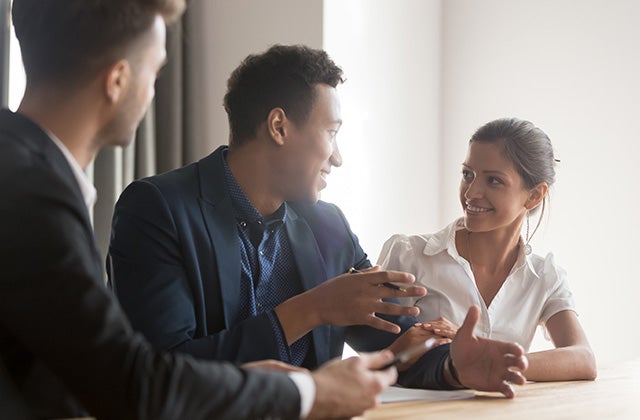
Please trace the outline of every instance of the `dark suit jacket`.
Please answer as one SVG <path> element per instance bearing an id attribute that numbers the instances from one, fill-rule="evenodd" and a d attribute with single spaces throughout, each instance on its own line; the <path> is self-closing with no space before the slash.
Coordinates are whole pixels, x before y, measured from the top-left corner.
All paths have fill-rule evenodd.
<path id="1" fill-rule="evenodd" d="M 231 365 L 199 362 L 185 356 L 162 355 L 155 352 L 141 336 L 133 333 L 120 308 L 102 283 L 101 267 L 88 214 L 77 183 L 63 154 L 40 128 L 26 118 L 6 110 L 0 110 L 0 364 L 1 402 L 9 397 L 17 411 L 26 405 L 36 418 L 80 416 L 87 412 L 101 419 L 192 419 L 221 418 L 296 417 L 299 412 L 299 395 L 293 382 L 284 375 L 242 371 Z"/>
<path id="2" fill-rule="evenodd" d="M 223 146 L 198 162 L 173 171 L 134 182 L 121 195 L 114 212 L 108 269 L 111 284 L 134 328 L 140 331 L 158 348 L 186 352 L 199 358 L 228 360 L 242 362 L 267 358 L 280 358 L 278 348 L 268 316 L 264 313 L 244 320 L 238 320 L 240 298 L 240 250 L 231 199 L 224 183 Z M 288 203 L 292 211 L 286 221 L 288 236 L 304 289 L 308 290 L 325 281 L 348 271 L 350 267 L 369 267 L 370 263 L 342 213 L 336 206 L 321 201 L 316 204 Z M 312 330 L 316 361 L 311 368 L 341 354 L 345 340 L 357 350 L 376 350 L 388 346 L 397 336 L 362 326 L 345 328 L 325 325 Z M 407 328 L 415 323 L 415 318 L 395 318 L 396 322 Z"/>

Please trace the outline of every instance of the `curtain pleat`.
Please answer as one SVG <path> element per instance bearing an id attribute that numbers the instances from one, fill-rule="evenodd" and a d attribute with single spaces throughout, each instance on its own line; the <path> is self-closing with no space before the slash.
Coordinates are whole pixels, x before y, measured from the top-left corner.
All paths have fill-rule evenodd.
<path id="1" fill-rule="evenodd" d="M 93 178 L 98 194 L 98 200 L 94 208 L 94 230 L 100 252 L 105 259 L 107 253 L 114 205 L 124 188 L 132 181 L 180 167 L 187 163 L 184 159 L 184 120 L 184 79 L 183 63 L 184 52 L 183 21 L 178 21 L 168 28 L 167 37 L 167 53 L 168 61 L 156 83 L 156 96 L 148 111 L 137 130 L 134 142 L 126 148 L 107 148 L 100 152 L 93 167 Z"/>
<path id="2" fill-rule="evenodd" d="M 8 107 L 9 77 L 9 62 L 10 54 L 9 50 L 10 42 L 10 0 L 0 0 L 0 107 Z"/>

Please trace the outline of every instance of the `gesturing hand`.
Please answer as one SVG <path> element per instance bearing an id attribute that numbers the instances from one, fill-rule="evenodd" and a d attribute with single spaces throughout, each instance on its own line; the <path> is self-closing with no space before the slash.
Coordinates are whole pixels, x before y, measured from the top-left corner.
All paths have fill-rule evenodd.
<path id="1" fill-rule="evenodd" d="M 427 290 L 423 287 L 409 285 L 415 281 L 414 276 L 408 273 L 393 271 L 382 271 L 378 266 L 355 273 L 347 273 L 327 281 L 278 305 L 275 310 L 289 345 L 316 327 L 323 325 L 348 326 L 355 325 L 366 325 L 396 334 L 402 331 L 400 327 L 376 316 L 376 313 L 399 316 L 416 316 L 420 310 L 413 306 L 403 306 L 396 303 L 382 301 L 383 298 L 414 297 L 424 296 Z M 401 287 L 385 287 L 384 283 L 406 283 Z"/>
<path id="2" fill-rule="evenodd" d="M 313 295 L 313 307 L 307 309 L 315 311 L 320 325 L 327 324 L 339 326 L 360 325 L 366 325 L 392 333 L 400 333 L 400 327 L 376 316 L 375 313 L 400 316 L 416 316 L 419 312 L 419 308 L 412 306 L 404 306 L 394 303 L 381 301 L 383 298 L 414 297 L 420 297 L 426 295 L 426 288 L 419 286 L 403 286 L 403 290 L 397 290 L 384 286 L 384 283 L 403 283 L 410 284 L 415 281 L 414 276 L 408 273 L 393 271 L 382 271 L 378 266 L 355 273 L 345 274 L 325 282 L 306 293 Z"/>
<path id="3" fill-rule="evenodd" d="M 392 360 L 393 354 L 387 350 L 378 353 L 364 354 L 344 360 L 336 359 L 327 363 L 312 373 L 316 386 L 316 397 L 309 418 L 335 418 L 350 417 L 358 415 L 377 404 L 379 394 L 388 386 L 396 382 L 397 372 L 395 368 L 391 368 L 384 370 L 376 370 Z"/>
<path id="4" fill-rule="evenodd" d="M 526 381 L 523 372 L 528 368 L 528 361 L 520 344 L 476 337 L 473 332 L 479 318 L 479 310 L 478 306 L 472 306 L 469 310 L 451 345 L 451 356 L 461 384 L 466 387 L 484 391 L 495 391 L 500 392 L 510 399 L 516 395 L 511 384 L 523 385 Z"/>

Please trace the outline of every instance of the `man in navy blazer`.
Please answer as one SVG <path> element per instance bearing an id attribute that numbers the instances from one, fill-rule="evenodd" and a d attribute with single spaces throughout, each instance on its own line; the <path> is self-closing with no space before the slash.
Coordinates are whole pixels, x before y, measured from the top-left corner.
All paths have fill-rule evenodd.
<path id="1" fill-rule="evenodd" d="M 332 167 L 343 164 L 335 138 L 342 122 L 336 87 L 342 80 L 342 72 L 324 52 L 301 46 L 274 46 L 263 54 L 249 56 L 230 76 L 225 102 L 230 124 L 230 147 L 221 147 L 200 161 L 171 172 L 136 181 L 124 191 L 115 208 L 107 267 L 110 283 L 134 326 L 159 348 L 185 352 L 199 358 L 246 362 L 257 359 L 274 358 L 311 369 L 341 354 L 345 340 L 358 351 L 388 347 L 400 331 L 412 327 L 418 308 L 400 306 L 393 298 L 425 295 L 425 288 L 410 285 L 415 280 L 411 274 L 374 269 L 338 207 L 318 200 Z M 469 334 L 457 346 L 455 365 L 465 385 L 513 394 L 502 382 L 506 379 L 520 384 L 525 379 L 509 368 L 525 369 L 521 348 L 514 344 L 477 339 Z M 457 385 L 447 368 L 453 365 L 447 344 L 425 354 L 405 375 L 408 385 L 444 388 Z M 404 283 L 404 291 L 382 286 L 387 282 Z M 466 328 L 472 331 L 475 324 L 472 316 Z M 498 366 L 487 376 L 486 365 Z M 504 354 L 517 355 L 505 360 Z"/>

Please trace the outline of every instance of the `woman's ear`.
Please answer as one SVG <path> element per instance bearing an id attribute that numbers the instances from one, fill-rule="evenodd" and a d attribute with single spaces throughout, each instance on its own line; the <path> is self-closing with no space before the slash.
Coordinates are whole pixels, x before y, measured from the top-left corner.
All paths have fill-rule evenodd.
<path id="1" fill-rule="evenodd" d="M 545 182 L 541 182 L 529 191 L 529 197 L 525 203 L 525 207 L 529 210 L 536 208 L 539 205 L 546 195 L 548 191 L 548 184 Z"/>
<path id="2" fill-rule="evenodd" d="M 283 109 L 278 107 L 271 110 L 267 117 L 267 129 L 270 136 L 275 143 L 279 145 L 284 145 L 288 129 L 287 124 L 288 124 L 288 120 L 285 113 Z"/>
<path id="3" fill-rule="evenodd" d="M 104 88 L 105 88 L 105 94 L 109 101 L 113 104 L 117 103 L 123 97 L 129 85 L 131 77 L 131 70 L 129 62 L 126 60 L 120 60 L 107 69 L 107 71 Z"/>

